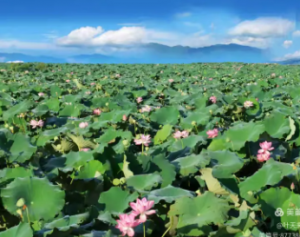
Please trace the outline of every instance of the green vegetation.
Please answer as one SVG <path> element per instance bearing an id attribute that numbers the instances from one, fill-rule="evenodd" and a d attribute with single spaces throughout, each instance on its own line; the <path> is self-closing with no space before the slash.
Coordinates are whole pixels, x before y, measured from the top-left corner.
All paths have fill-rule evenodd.
<path id="1" fill-rule="evenodd" d="M 147 210 L 155 210 L 147 215 L 144 223 L 131 221 L 134 236 L 203 236 L 226 237 L 259 236 L 261 232 L 277 233 L 298 232 L 300 228 L 300 187 L 299 178 L 300 114 L 299 110 L 300 92 L 300 67 L 269 64 L 247 64 L 226 63 L 218 64 L 160 65 L 118 65 L 0 64 L 0 237 L 72 237 L 121 236 L 120 225 L 116 228 L 120 215 L 134 210 L 135 204 L 129 204 L 145 197 L 149 201 Z M 278 208 L 282 209 L 285 215 L 278 215 Z M 284 224 L 297 223 L 293 227 Z M 126 226 L 126 234 L 132 235 Z"/>

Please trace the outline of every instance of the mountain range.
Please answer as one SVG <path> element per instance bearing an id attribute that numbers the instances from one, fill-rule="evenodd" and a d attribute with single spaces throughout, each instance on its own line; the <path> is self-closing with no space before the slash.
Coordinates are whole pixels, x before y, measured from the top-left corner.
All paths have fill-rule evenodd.
<path id="1" fill-rule="evenodd" d="M 93 64 L 98 63 L 117 64 L 122 63 L 126 64 L 139 63 L 177 63 L 216 62 L 233 62 L 256 63 L 262 63 L 271 62 L 270 60 L 271 56 L 269 51 L 252 47 L 234 44 L 222 45 L 223 44 L 198 48 L 194 48 L 185 46 L 174 46 L 172 47 L 161 44 L 154 43 L 145 44 L 137 47 L 138 51 L 133 52 L 131 56 L 109 56 L 101 54 L 86 54 L 62 57 L 40 56 L 34 56 L 18 53 L 0 53 L 0 62 L 16 61 L 31 62 L 58 63 L 78 63 Z M 297 64 L 296 60 L 289 62 L 276 62 L 283 64 Z"/>

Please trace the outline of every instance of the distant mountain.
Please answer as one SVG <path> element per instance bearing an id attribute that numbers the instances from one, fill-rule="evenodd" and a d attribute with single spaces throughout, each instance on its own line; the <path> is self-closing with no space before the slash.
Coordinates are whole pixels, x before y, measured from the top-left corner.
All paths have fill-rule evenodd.
<path id="1" fill-rule="evenodd" d="M 283 61 L 276 62 L 276 63 L 284 65 L 296 65 L 300 64 L 300 59 L 292 59 Z"/>
<path id="2" fill-rule="evenodd" d="M 0 53 L 0 56 L 1 62 L 16 61 L 31 62 L 35 62 L 54 63 L 66 63 L 67 61 L 65 59 L 57 58 L 46 56 L 34 56 L 18 53 Z"/>
<path id="3" fill-rule="evenodd" d="M 172 47 L 155 43 L 151 43 L 147 44 L 141 45 L 128 56 L 109 56 L 100 54 L 82 55 L 77 55 L 69 57 L 58 58 L 46 56 L 30 56 L 25 54 L 13 53 L 15 54 L 4 53 L 0 53 L 0 60 L 3 62 L 19 60 L 26 62 L 62 63 L 83 63 L 87 64 L 104 63 L 122 63 L 126 64 L 139 63 L 185 63 L 208 62 L 234 62 L 257 63 L 263 63 L 269 61 L 270 56 L 267 50 L 263 50 L 256 48 L 247 46 L 243 46 L 235 44 L 221 45 L 216 45 L 199 48 L 195 48 L 184 46 L 176 46 Z"/>
<path id="4" fill-rule="evenodd" d="M 252 47 L 247 46 L 243 46 L 235 44 L 221 45 L 216 45 L 198 48 L 193 48 L 185 46 L 175 46 L 171 47 L 164 45 L 153 43 L 152 43 L 142 46 L 146 54 L 151 58 L 160 60 L 165 61 L 166 58 L 171 63 L 175 63 L 178 61 L 184 61 L 185 63 L 202 62 L 235 62 L 260 63 L 268 61 L 270 55 L 268 51 Z"/>
<path id="5" fill-rule="evenodd" d="M 78 55 L 70 57 L 69 57 L 65 60 L 69 63 L 84 63 L 86 64 L 101 63 L 101 64 L 106 63 L 110 64 L 117 63 L 121 63 L 119 58 L 104 55 L 100 54 L 92 54 L 90 55 Z"/>

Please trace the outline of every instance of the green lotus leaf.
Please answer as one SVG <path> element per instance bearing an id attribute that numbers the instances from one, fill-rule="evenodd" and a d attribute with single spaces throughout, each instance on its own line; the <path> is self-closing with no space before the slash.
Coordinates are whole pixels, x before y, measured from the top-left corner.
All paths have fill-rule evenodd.
<path id="1" fill-rule="evenodd" d="M 247 123 L 243 122 L 239 122 L 229 129 L 224 133 L 224 138 L 229 140 L 228 141 L 226 145 L 228 149 L 232 149 L 233 151 L 237 151 L 239 150 L 244 146 L 247 141 L 251 141 L 253 142 L 258 140 L 260 135 L 264 132 L 264 125 L 260 124 L 256 124 L 252 122 Z"/>
<path id="2" fill-rule="evenodd" d="M 59 86 L 55 85 L 52 85 L 50 88 L 50 92 L 52 97 L 56 98 L 60 96 L 62 94 L 62 90 Z"/>
<path id="3" fill-rule="evenodd" d="M 59 187 L 52 185 L 46 178 L 28 177 L 23 178 L 17 178 L 1 190 L 1 196 L 3 204 L 6 210 L 8 210 L 11 214 L 21 216 L 24 222 L 38 221 L 42 219 L 46 221 L 53 219 L 55 215 L 59 213 L 63 207 L 65 203 L 65 192 L 59 189 Z"/>
<path id="4" fill-rule="evenodd" d="M 154 145 L 157 145 L 163 143 L 170 135 L 172 131 L 172 126 L 167 124 L 168 125 L 164 125 L 156 134 L 154 138 Z"/>
<path id="5" fill-rule="evenodd" d="M 45 105 L 47 105 L 47 107 L 48 107 L 50 111 L 55 112 L 55 113 L 59 111 L 60 107 L 59 108 L 60 102 L 57 98 L 51 98 L 47 100 L 45 100 Z"/>
<path id="6" fill-rule="evenodd" d="M 17 167 L 13 168 L 7 168 L 0 170 L 0 184 L 6 181 L 20 177 L 32 177 L 33 175 L 33 171 L 31 169 L 27 169 L 23 167 Z"/>
<path id="7" fill-rule="evenodd" d="M 266 131 L 271 137 L 276 138 L 282 138 L 287 134 L 290 132 L 289 120 L 285 118 L 287 117 L 281 113 L 277 112 L 274 112 L 273 114 L 268 117 L 264 119 L 263 124 L 265 125 L 265 129 Z"/>
<path id="8" fill-rule="evenodd" d="M 14 142 L 11 148 L 10 149 L 11 155 L 9 158 L 10 162 L 20 162 L 20 163 L 30 159 L 37 149 L 37 147 L 33 146 L 30 142 L 29 137 L 20 133 L 18 133 L 14 135 Z"/>
<path id="9" fill-rule="evenodd" d="M 28 111 L 28 109 L 32 106 L 33 102 L 29 100 L 25 100 L 11 107 L 7 110 L 3 112 L 3 116 L 2 114 L 4 120 L 8 120 L 9 118 L 13 118 L 15 116 Z"/>
<path id="10" fill-rule="evenodd" d="M 78 175 L 75 176 L 75 179 L 91 179 L 93 178 L 102 179 L 103 176 L 106 171 L 107 171 L 108 167 L 107 167 L 97 160 L 92 160 L 80 168 L 80 172 L 79 170 Z"/>
<path id="11" fill-rule="evenodd" d="M 203 156 L 209 156 L 212 164 L 213 166 L 213 176 L 216 178 L 231 178 L 233 174 L 237 172 L 243 167 L 244 163 L 243 159 L 240 158 L 236 153 L 228 151 L 209 151 L 205 152 L 205 150 Z"/>
<path id="12" fill-rule="evenodd" d="M 129 191 L 125 190 L 123 190 L 119 187 L 111 187 L 108 191 L 101 193 L 100 197 L 98 201 L 101 206 L 101 203 L 103 207 L 103 211 L 105 211 L 109 212 L 114 215 L 122 214 L 129 206 L 129 202 L 133 202 L 138 198 L 138 194 L 135 192 L 131 194 L 130 193 Z"/>
<path id="13" fill-rule="evenodd" d="M 278 162 L 272 159 L 270 159 L 263 165 L 264 166 L 251 176 L 246 179 L 239 184 L 240 192 L 241 196 L 247 200 L 254 194 L 260 191 L 264 187 L 268 185 L 275 185 L 281 181 L 284 177 L 291 175 L 295 175 L 297 171 L 293 169 L 292 165 L 286 163 Z M 251 192 L 250 194 L 248 193 Z"/>
<path id="14" fill-rule="evenodd" d="M 270 217 L 272 221 L 271 226 L 274 228 L 270 229 L 276 231 L 276 228 L 278 232 L 285 232 L 288 230 L 298 230 L 299 228 L 297 224 L 300 220 L 300 216 L 297 215 L 297 211 L 300 207 L 300 195 L 296 194 L 292 192 L 287 188 L 283 187 L 284 188 L 271 188 L 263 192 L 259 196 L 259 204 L 261 205 L 261 209 L 263 213 L 265 218 Z M 278 223 L 292 223 L 290 222 L 297 223 L 288 227 L 282 229 L 278 228 Z M 276 215 L 276 211 L 282 211 L 282 215 Z"/>
<path id="15" fill-rule="evenodd" d="M 168 215 L 179 215 L 179 218 L 177 226 L 177 231 L 182 234 L 188 233 L 192 230 L 190 228 L 201 227 L 212 224 L 223 224 L 228 218 L 228 212 L 231 208 L 227 201 L 218 198 L 211 192 L 207 191 L 202 195 L 194 198 L 184 197 L 177 199 L 175 203 L 171 206 L 171 210 Z"/>
<path id="16" fill-rule="evenodd" d="M 43 146 L 49 142 L 50 142 L 50 140 L 57 136 L 61 135 L 60 134 L 65 132 L 71 129 L 71 127 L 74 127 L 74 125 L 70 125 L 70 126 L 59 127 L 59 128 L 43 131 L 39 136 L 37 140 L 37 146 Z"/>
<path id="17" fill-rule="evenodd" d="M 183 129 L 192 129 L 194 126 L 192 124 L 194 121 L 196 124 L 196 126 L 202 125 L 206 125 L 208 123 L 211 116 L 209 112 L 208 113 L 202 112 L 192 112 L 191 114 L 190 112 L 186 118 L 181 118 L 181 122 L 180 124 Z"/>
<path id="18" fill-rule="evenodd" d="M 83 151 L 75 152 L 71 151 L 73 152 L 68 153 L 65 157 L 53 158 L 49 160 L 45 166 L 45 168 L 50 169 L 50 170 L 58 168 L 64 172 L 72 171 L 73 169 L 77 170 L 81 167 L 85 165 L 90 161 L 94 159 L 92 152 L 85 152 Z"/>
<path id="19" fill-rule="evenodd" d="M 177 107 L 164 107 L 152 113 L 150 117 L 151 120 L 160 124 L 167 125 L 167 124 L 172 125 L 173 125 L 177 124 L 179 115 L 179 111 L 175 108 Z"/>
<path id="20" fill-rule="evenodd" d="M 19 225 L 13 227 L 6 230 L 2 232 L 0 232 L 0 237 L 33 237 L 33 232 L 29 224 L 27 223 L 19 223 Z"/>
<path id="21" fill-rule="evenodd" d="M 190 135 L 190 136 L 178 140 L 173 142 L 168 148 L 168 151 L 173 152 L 175 152 L 184 149 L 185 147 L 194 148 L 198 143 L 205 144 L 206 144 L 206 141 L 204 137 L 196 135 Z"/>
<path id="22" fill-rule="evenodd" d="M 49 110 L 48 106 L 45 104 L 39 104 L 36 108 L 31 111 L 37 116 L 41 116 L 47 113 Z"/>
<path id="23" fill-rule="evenodd" d="M 294 135 L 296 131 L 295 121 L 290 117 L 289 116 L 289 121 L 290 131 L 289 135 L 286 137 L 285 141 L 287 141 L 291 139 Z"/>
<path id="24" fill-rule="evenodd" d="M 188 176 L 191 174 L 194 174 L 202 168 L 203 168 L 210 163 L 210 158 L 207 156 L 202 155 L 204 154 L 194 155 L 195 154 L 188 156 L 176 159 L 173 161 L 171 162 L 177 166 L 179 171 L 179 172 L 183 177 Z"/>
<path id="25" fill-rule="evenodd" d="M 161 175 L 154 173 L 150 174 L 146 174 L 136 175 L 130 177 L 126 179 L 126 184 L 128 187 L 133 189 L 141 193 L 146 192 L 144 191 L 149 191 L 154 187 L 159 185 L 162 181 Z"/>
<path id="26" fill-rule="evenodd" d="M 154 157 L 152 161 L 158 168 L 160 173 L 159 173 L 162 178 L 161 188 L 163 188 L 169 185 L 171 185 L 174 180 L 175 180 L 176 176 L 175 166 L 168 161 L 163 155 L 159 155 L 155 157 Z"/>
<path id="27" fill-rule="evenodd" d="M 170 203 L 178 199 L 179 198 L 187 196 L 188 197 L 194 197 L 193 192 L 183 189 L 171 186 L 172 185 L 169 185 L 163 188 L 151 191 L 148 195 L 148 200 L 152 200 L 156 203 L 157 203 L 162 200 L 163 200 L 166 202 Z"/>

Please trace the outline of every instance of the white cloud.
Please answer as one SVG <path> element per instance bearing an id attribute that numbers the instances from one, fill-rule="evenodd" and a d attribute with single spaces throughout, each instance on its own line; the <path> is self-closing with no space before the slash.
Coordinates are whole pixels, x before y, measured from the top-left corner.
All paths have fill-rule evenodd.
<path id="1" fill-rule="evenodd" d="M 300 50 L 297 51 L 296 51 L 293 53 L 287 54 L 282 57 L 276 58 L 275 57 L 274 61 L 283 61 L 296 59 L 300 59 Z"/>
<path id="2" fill-rule="evenodd" d="M 90 27 L 83 27 L 79 29 L 74 30 L 68 35 L 64 37 L 60 38 L 56 41 L 57 44 L 63 46 L 87 46 L 91 47 L 108 46 L 116 46 L 133 45 L 152 42 L 166 41 L 173 38 L 174 34 L 147 29 L 143 27 L 123 27 L 117 30 L 104 31 L 100 26 L 96 28 Z"/>
<path id="3" fill-rule="evenodd" d="M 298 37 L 300 36 L 300 30 L 297 30 L 293 32 L 293 36 Z"/>
<path id="4" fill-rule="evenodd" d="M 289 40 L 285 40 L 283 43 L 283 47 L 288 48 L 293 44 L 293 41 Z"/>
<path id="5" fill-rule="evenodd" d="M 245 37 L 237 37 L 235 38 L 228 38 L 226 39 L 221 43 L 226 44 L 236 44 L 246 46 L 254 47 L 264 49 L 268 48 L 270 44 L 270 40 L 268 39 L 263 38 Z"/>
<path id="6" fill-rule="evenodd" d="M 190 12 L 184 12 L 176 14 L 176 17 L 179 18 L 183 18 L 188 17 L 192 15 Z"/>
<path id="7" fill-rule="evenodd" d="M 5 63 L 24 63 L 24 61 L 16 60 L 14 61 L 8 61 Z"/>
<path id="8" fill-rule="evenodd" d="M 69 46 L 67 45 L 74 46 L 79 46 L 83 44 L 88 45 L 86 44 L 90 44 L 94 37 L 102 33 L 103 31 L 102 27 L 100 26 L 99 26 L 96 28 L 88 26 L 86 27 L 82 27 L 78 29 L 76 29 L 70 32 L 67 36 L 60 38 L 57 40 L 57 44 L 60 45 Z"/>
<path id="9" fill-rule="evenodd" d="M 295 23 L 283 18 L 273 18 L 269 17 L 271 18 L 259 18 L 254 20 L 250 20 L 244 21 L 240 23 L 230 30 L 229 29 L 229 34 L 231 35 L 244 36 L 257 37 L 264 38 L 277 37 L 284 36 L 294 28 L 295 24 Z"/>

